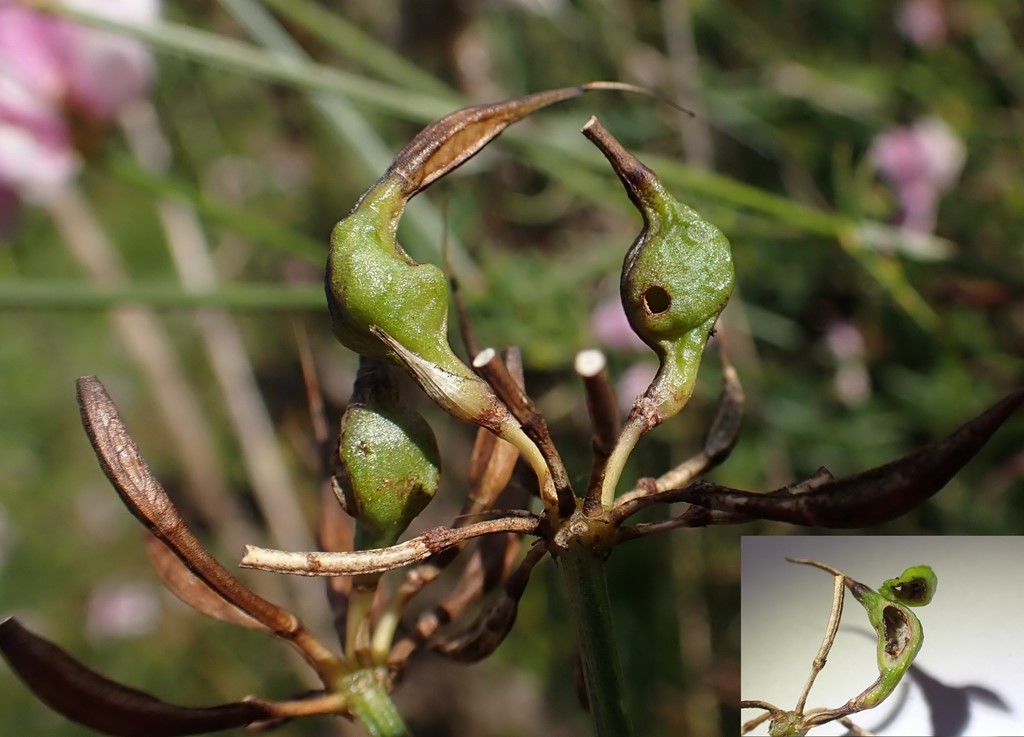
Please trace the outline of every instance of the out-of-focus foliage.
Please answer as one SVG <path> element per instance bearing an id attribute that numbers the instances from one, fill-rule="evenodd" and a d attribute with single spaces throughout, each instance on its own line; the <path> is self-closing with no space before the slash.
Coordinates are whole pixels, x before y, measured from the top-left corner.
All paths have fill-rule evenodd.
<path id="1" fill-rule="evenodd" d="M 365 163 L 374 145 L 391 157 L 426 118 L 460 105 L 603 78 L 644 84 L 696 111 L 694 121 L 646 99 L 597 92 L 539 117 L 411 205 L 409 214 L 435 226 L 442 211 L 450 227 L 478 336 L 485 345 L 521 344 L 526 355 L 528 387 L 547 417 L 575 482 L 584 483 L 590 446 L 579 384 L 570 370 L 574 350 L 595 345 L 592 310 L 617 290 L 619 265 L 638 224 L 617 183 L 577 130 L 591 113 L 663 176 L 676 194 L 721 228 L 734 245 L 738 290 L 723 319 L 730 351 L 750 398 L 742 442 L 714 479 L 742 488 L 772 488 L 824 466 L 841 476 L 888 460 L 953 429 L 1024 378 L 1024 52 L 1024 8 L 985 0 L 652 2 L 567 0 L 477 2 L 336 0 L 319 6 L 353 25 L 357 40 L 331 45 L 341 31 L 289 14 L 303 3 L 273 0 L 284 29 L 320 64 L 408 90 L 390 109 L 363 100 L 349 111 L 378 138 L 353 144 L 300 87 L 275 84 L 189 55 L 158 52 L 151 100 L 170 149 L 169 171 L 144 173 L 117 125 L 73 127 L 82 165 L 78 186 L 137 284 L 179 284 L 155 205 L 165 196 L 183 196 L 197 208 L 223 285 L 302 285 L 308 310 L 256 310 L 234 315 L 305 510 L 313 510 L 319 487 L 295 339 L 296 322 L 308 331 L 334 423 L 354 376 L 354 357 L 333 344 L 325 305 L 316 297 L 330 230 L 381 171 Z M 28 301 L 23 289 L 57 286 L 67 299 L 90 285 L 48 207 L 24 206 L 4 231 L 0 254 L 0 604 L 102 671 L 181 703 L 213 703 L 253 692 L 279 696 L 302 688 L 277 644 L 200 619 L 159 590 L 132 522 L 100 473 L 78 421 L 72 380 L 87 373 L 102 376 L 159 477 L 195 516 L 226 564 L 239 556 L 193 500 L 206 492 L 188 477 L 148 384 L 105 310 Z M 729 734 L 737 722 L 738 534 L 789 532 L 783 524 L 687 531 L 622 547 L 611 561 L 615 614 L 640 735 Z M 573 656 L 559 580 L 546 565 L 536 573 L 509 641 L 491 661 L 464 670 L 425 656 L 411 668 L 396 700 L 417 735 L 585 734 L 571 677 Z M 1019 534 L 1024 526 L 1024 421 L 1016 419 L 944 490 L 922 509 L 882 530 L 902 534 Z M 211 431 L 219 473 L 252 529 L 262 530 L 239 446 L 192 310 L 159 313 Z M 923 177 L 885 169 L 876 140 L 935 119 L 948 131 L 945 166 L 963 145 L 963 170 L 936 192 L 910 191 Z M 716 360 L 710 350 L 694 403 L 640 445 L 626 478 L 657 474 L 697 446 L 717 391 Z M 0 669 L 0 733 L 73 737 L 85 734 L 34 701 L 6 669 Z M 429 519 L 441 520 L 458 507 L 470 431 L 426 410 L 439 436 L 446 477 Z M 165 19 L 259 45 L 244 29 L 245 3 L 168 3 Z M 914 252 L 915 236 L 879 229 L 910 220 L 906 208 L 934 196 L 935 235 L 947 245 L 937 258 Z M 413 225 L 401 236 L 415 258 L 437 262 L 441 231 Z M 904 135 L 897 163 L 927 170 L 931 144 Z M 252 576 L 282 598 L 301 590 L 315 605 L 322 581 L 277 582 Z M 283 728 L 281 735 L 347 734 L 346 725 L 317 721 Z M 623 375 L 645 353 L 613 353 L 613 375 Z"/>

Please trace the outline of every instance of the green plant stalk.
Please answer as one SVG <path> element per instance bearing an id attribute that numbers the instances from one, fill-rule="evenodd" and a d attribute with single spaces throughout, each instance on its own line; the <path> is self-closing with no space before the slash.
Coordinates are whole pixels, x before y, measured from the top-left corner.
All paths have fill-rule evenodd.
<path id="1" fill-rule="evenodd" d="M 347 676 L 340 689 L 346 698 L 346 702 L 351 712 L 372 737 L 409 737 L 410 733 L 397 710 L 384 685 L 387 669 L 364 669 Z"/>
<path id="2" fill-rule="evenodd" d="M 211 291 L 191 292 L 179 284 L 168 283 L 140 282 L 112 287 L 95 286 L 78 280 L 37 279 L 22 281 L 11 279 L 0 279 L 0 309 L 73 310 L 104 310 L 121 306 L 144 306 L 159 310 L 187 310 L 207 308 L 225 309 L 240 312 L 322 312 L 326 306 L 322 287 L 318 285 L 298 286 L 258 283 L 222 285 Z"/>
<path id="3" fill-rule="evenodd" d="M 630 737 L 632 728 L 624 703 L 624 682 L 618 655 L 606 574 L 605 560 L 584 549 L 576 549 L 559 557 L 568 596 L 596 737 Z"/>

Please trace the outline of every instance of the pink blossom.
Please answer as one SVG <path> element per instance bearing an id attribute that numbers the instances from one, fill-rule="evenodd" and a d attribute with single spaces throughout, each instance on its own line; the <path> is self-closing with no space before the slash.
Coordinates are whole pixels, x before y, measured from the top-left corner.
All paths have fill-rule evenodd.
<path id="1" fill-rule="evenodd" d="M 625 413 L 629 411 L 637 398 L 645 392 L 657 374 L 658 366 L 654 361 L 641 360 L 631 364 L 615 383 L 617 399 L 620 410 Z"/>
<path id="2" fill-rule="evenodd" d="M 68 63 L 66 52 L 72 33 L 69 24 L 19 5 L 9 5 L 0 0 L 0 77 L 14 78 L 44 100 L 51 101 L 59 100 L 63 96 L 66 85 L 65 79 Z"/>
<path id="3" fill-rule="evenodd" d="M 893 128 L 879 134 L 871 145 L 869 155 L 873 167 L 896 188 L 901 206 L 900 226 L 919 232 L 932 232 L 935 228 L 938 202 L 941 194 L 950 189 L 957 180 L 965 162 L 966 150 L 961 140 L 949 126 L 937 118 L 932 117 L 919 120 L 910 126 Z"/>
<path id="4" fill-rule="evenodd" d="M 630 326 L 620 299 L 616 296 L 598 304 L 593 313 L 591 320 L 591 328 L 598 341 L 607 348 L 618 350 L 642 350 L 646 348 L 646 344 L 635 334 Z"/>
<path id="5" fill-rule="evenodd" d="M 78 160 L 64 116 L 65 109 L 74 109 L 97 120 L 110 120 L 121 106 L 145 93 L 153 73 L 151 56 L 141 42 L 77 25 L 4 0 L 0 0 L 0 229 L 12 219 L 18 201 L 40 201 L 71 179 L 78 169 Z M 156 0 L 73 0 L 69 5 L 124 22 L 150 23 L 158 17 L 159 6 Z"/>
<path id="6" fill-rule="evenodd" d="M 946 41 L 947 27 L 945 14 L 941 0 L 902 0 L 896 12 L 896 25 L 903 36 L 918 46 L 925 48 L 937 47 Z"/>
<path id="7" fill-rule="evenodd" d="M 845 405 L 859 405 L 868 399 L 871 393 L 870 379 L 865 360 L 865 346 L 862 334 L 858 327 L 852 323 L 844 320 L 836 320 L 828 326 L 825 336 L 825 341 L 829 351 L 836 360 L 836 367 L 833 384 L 836 395 Z"/>
<path id="8" fill-rule="evenodd" d="M 31 89 L 21 84 L 13 77 L 0 75 L 0 189 L 7 190 L 12 195 L 32 201 L 44 198 L 71 178 L 77 169 L 77 156 L 73 149 L 65 123 L 56 108 L 32 93 Z"/>
<path id="9" fill-rule="evenodd" d="M 139 581 L 107 581 L 99 584 L 92 592 L 89 598 L 86 619 L 86 629 L 90 636 L 96 639 L 121 638 L 146 634 L 154 629 L 160 616 L 160 600 L 152 585 Z"/>
<path id="10" fill-rule="evenodd" d="M 153 73 L 151 54 L 139 41 L 103 31 L 76 27 L 68 53 L 69 65 L 67 70 L 68 96 L 72 102 L 94 117 L 103 120 L 111 118 L 122 105 L 144 95 L 149 86 Z M 159 3 L 153 0 L 68 0 L 67 5 L 125 23 L 142 24 L 153 23 L 159 16 Z"/>

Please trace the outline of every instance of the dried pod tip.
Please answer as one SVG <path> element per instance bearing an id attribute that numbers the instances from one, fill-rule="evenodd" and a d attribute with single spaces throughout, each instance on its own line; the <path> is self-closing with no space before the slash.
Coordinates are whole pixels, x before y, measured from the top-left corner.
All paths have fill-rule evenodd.
<path id="1" fill-rule="evenodd" d="M 629 196 L 643 217 L 645 225 L 626 255 L 620 285 L 621 296 L 631 327 L 660 356 L 661 367 L 655 380 L 645 394 L 645 410 L 656 424 L 676 414 L 686 402 L 692 392 L 704 347 L 718 317 L 731 295 L 735 279 L 730 244 L 719 229 L 705 220 L 693 209 L 675 199 L 652 171 L 621 146 L 593 117 L 583 129 L 584 134 L 600 148 L 619 176 Z"/>
<path id="2" fill-rule="evenodd" d="M 364 358 L 352 400 L 342 419 L 339 446 L 339 483 L 345 507 L 356 520 L 355 549 L 362 550 L 386 547 L 395 543 L 411 522 L 425 507 L 436 493 L 440 479 L 440 459 L 437 444 L 430 427 L 420 415 L 400 402 L 398 393 L 384 365 Z"/>

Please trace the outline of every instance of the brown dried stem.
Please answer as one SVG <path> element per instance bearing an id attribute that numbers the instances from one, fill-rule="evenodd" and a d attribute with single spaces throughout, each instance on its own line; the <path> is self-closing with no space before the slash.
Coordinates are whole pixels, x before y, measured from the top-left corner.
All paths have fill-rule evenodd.
<path id="1" fill-rule="evenodd" d="M 530 550 L 514 573 L 506 578 L 503 588 L 499 596 L 483 608 L 477 618 L 464 630 L 454 635 L 436 639 L 431 646 L 433 650 L 457 662 L 476 662 L 492 654 L 508 635 L 515 621 L 519 604 L 533 569 L 547 554 L 546 545 L 539 544 Z"/>
<path id="2" fill-rule="evenodd" d="M 874 526 L 899 517 L 921 504 L 941 489 L 968 462 L 973 458 L 995 432 L 1024 402 L 1024 387 L 1012 392 L 977 417 L 963 425 L 945 438 L 882 466 L 842 479 L 834 479 L 824 468 L 812 479 L 766 493 L 760 493 L 728 488 L 701 480 L 685 488 L 668 491 L 658 497 L 668 501 L 683 501 L 742 517 L 765 519 L 826 528 L 849 528 Z"/>
<path id="3" fill-rule="evenodd" d="M 116 407 L 97 377 L 84 377 L 77 380 L 78 398 L 84 425 L 102 468 L 129 510 L 201 580 L 216 594 L 258 621 L 275 635 L 289 642 L 299 650 L 325 683 L 331 683 L 338 674 L 340 661 L 312 635 L 295 615 L 257 595 L 233 576 L 211 556 L 187 526 L 163 488 L 153 475 L 123 423 Z"/>
<path id="4" fill-rule="evenodd" d="M 833 604 L 825 635 L 819 650 L 812 663 L 811 671 L 794 709 L 798 714 L 802 714 L 811 688 L 817 676 L 825 666 L 827 656 L 835 640 L 843 610 L 845 577 L 841 572 L 835 572 L 834 580 Z"/>
<path id="5" fill-rule="evenodd" d="M 505 403 L 528 437 L 536 444 L 550 471 L 557 497 L 556 501 L 559 517 L 568 517 L 575 509 L 576 501 L 564 466 L 548 430 L 545 420 L 519 383 L 514 379 L 505 363 L 493 348 L 486 348 L 473 358 L 473 368 L 486 380 L 500 400 Z M 544 501 L 548 506 L 549 500 Z"/>

